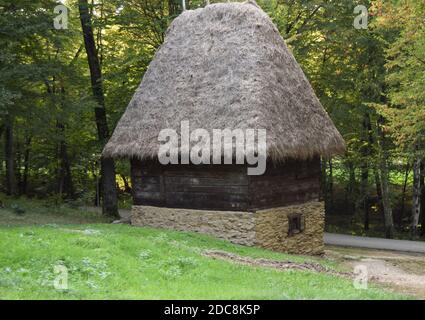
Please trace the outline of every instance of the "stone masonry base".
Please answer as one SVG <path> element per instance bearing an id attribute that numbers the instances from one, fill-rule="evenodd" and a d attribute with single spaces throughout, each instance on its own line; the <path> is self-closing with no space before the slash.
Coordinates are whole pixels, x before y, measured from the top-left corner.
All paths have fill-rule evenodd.
<path id="1" fill-rule="evenodd" d="M 282 252 L 313 255 L 322 254 L 324 249 L 323 241 L 324 223 L 324 207 L 322 202 L 309 202 L 304 204 L 260 210 L 255 212 L 215 211 L 156 207 L 148 206 L 133 206 L 131 220 L 132 225 L 139 226 L 146 226 L 204 233 L 239 244 L 250 246 L 257 246 Z M 301 214 L 305 222 L 305 227 L 303 231 L 294 235 L 288 235 L 288 216 L 292 214 Z"/>

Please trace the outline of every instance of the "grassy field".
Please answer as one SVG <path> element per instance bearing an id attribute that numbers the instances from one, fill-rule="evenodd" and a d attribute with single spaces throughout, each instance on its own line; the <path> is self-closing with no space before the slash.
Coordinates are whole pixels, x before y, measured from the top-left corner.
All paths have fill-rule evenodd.
<path id="1" fill-rule="evenodd" d="M 203 254 L 206 250 L 219 250 L 243 256 L 300 262 L 312 261 L 334 269 L 340 268 L 336 263 L 322 258 L 311 258 L 281 254 L 265 250 L 234 245 L 202 235 L 102 223 L 81 224 L 85 218 L 89 221 L 102 220 L 99 216 L 73 209 L 62 209 L 68 213 L 62 215 L 36 203 L 20 202 L 20 206 L 25 207 L 25 213 L 19 215 L 9 208 L 0 209 L 0 299 L 398 299 L 406 297 L 372 286 L 365 290 L 355 289 L 351 280 L 338 276 L 308 271 L 279 271 L 272 268 L 248 266 L 208 257 Z M 58 267 L 68 269 L 68 288 L 59 290 L 54 288 Z M 28 221 L 32 222 L 41 220 L 42 224 L 28 225 Z"/>

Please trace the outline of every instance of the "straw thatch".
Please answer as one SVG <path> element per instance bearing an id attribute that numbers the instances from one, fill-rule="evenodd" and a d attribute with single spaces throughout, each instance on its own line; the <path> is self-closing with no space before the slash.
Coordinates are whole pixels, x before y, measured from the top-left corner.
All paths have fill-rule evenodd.
<path id="1" fill-rule="evenodd" d="M 290 158 L 303 159 L 318 155 L 328 157 L 345 151 L 344 141 L 314 93 L 311 86 L 271 20 L 253 1 L 243 3 L 229 3 L 213 4 L 201 9 L 185 11 L 170 26 L 164 43 L 157 52 L 136 92 L 103 152 L 104 157 L 136 157 L 140 159 L 156 156 L 158 151 L 158 133 L 165 128 L 171 128 L 179 132 L 181 120 L 189 120 L 191 129 L 204 128 L 212 133 L 212 129 L 262 128 L 267 130 L 267 155 L 275 160 Z"/>

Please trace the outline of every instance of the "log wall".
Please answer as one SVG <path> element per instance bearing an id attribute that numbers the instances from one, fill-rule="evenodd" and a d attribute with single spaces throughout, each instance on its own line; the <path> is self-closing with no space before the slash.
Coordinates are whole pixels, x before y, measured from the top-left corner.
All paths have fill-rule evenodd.
<path id="1" fill-rule="evenodd" d="M 211 210 L 242 211 L 252 211 L 306 202 L 318 199 L 320 186 L 319 182 L 320 172 L 320 163 L 319 158 L 307 161 L 288 161 L 282 164 L 274 164 L 269 161 L 265 174 L 261 176 L 248 176 L 246 165 L 164 165 L 152 160 L 146 161 L 132 160 L 131 164 L 132 170 L 133 199 L 135 205 Z"/>

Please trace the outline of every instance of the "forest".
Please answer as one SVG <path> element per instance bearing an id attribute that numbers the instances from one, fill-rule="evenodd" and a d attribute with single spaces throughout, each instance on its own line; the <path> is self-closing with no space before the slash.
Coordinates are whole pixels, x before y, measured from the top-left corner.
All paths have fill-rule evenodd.
<path id="1" fill-rule="evenodd" d="M 182 0 L 0 0 L 0 198 L 17 199 L 21 197 L 41 199 L 49 205 L 86 206 L 102 206 L 104 215 L 115 217 L 118 209 L 131 206 L 131 182 L 129 161 L 101 158 L 101 152 L 132 97 L 156 51 L 163 42 L 168 25 L 182 12 Z M 343 156 L 321 160 L 321 197 L 325 202 L 327 231 L 397 238 L 425 239 L 425 0 L 257 0 L 257 4 L 270 16 L 312 85 L 316 94 L 345 140 L 348 151 Z M 356 27 L 355 22 L 360 13 L 354 9 L 360 4 L 368 9 L 366 16 L 362 16 L 362 28 Z M 190 0 L 185 3 L 187 10 L 205 6 L 205 0 Z"/>

